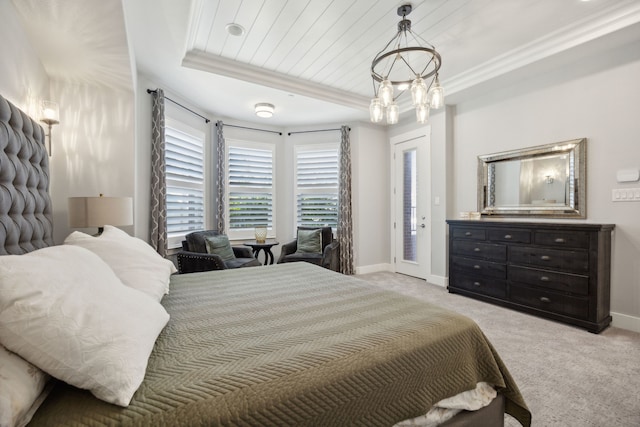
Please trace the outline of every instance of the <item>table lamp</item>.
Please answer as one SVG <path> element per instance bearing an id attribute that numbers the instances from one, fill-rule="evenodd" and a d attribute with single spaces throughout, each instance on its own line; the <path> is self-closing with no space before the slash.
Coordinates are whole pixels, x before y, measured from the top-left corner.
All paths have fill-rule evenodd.
<path id="1" fill-rule="evenodd" d="M 69 226 L 73 228 L 83 228 L 98 227 L 98 236 L 104 231 L 104 225 L 123 226 L 133 224 L 133 209 L 131 197 L 104 197 L 101 193 L 99 197 L 71 197 L 68 199 L 69 217 Z"/>

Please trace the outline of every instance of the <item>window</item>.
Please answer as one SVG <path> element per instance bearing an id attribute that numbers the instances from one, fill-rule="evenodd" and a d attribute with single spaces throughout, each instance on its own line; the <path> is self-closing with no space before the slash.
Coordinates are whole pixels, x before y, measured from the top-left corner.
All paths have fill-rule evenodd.
<path id="1" fill-rule="evenodd" d="M 174 120 L 167 119 L 165 129 L 166 148 L 165 146 L 166 176 L 167 229 L 168 247 L 173 248 L 179 247 L 185 235 L 192 231 L 203 230 L 205 225 L 204 196 L 205 187 L 204 180 L 204 144 L 205 136 L 204 132 L 194 129 Z"/>
<path id="2" fill-rule="evenodd" d="M 254 228 L 258 226 L 267 226 L 269 238 L 275 236 L 275 189 L 274 170 L 275 144 L 250 142 L 234 140 L 227 140 L 227 195 L 228 205 L 227 226 L 228 234 L 231 239 L 245 239 L 254 237 Z"/>
<path id="3" fill-rule="evenodd" d="M 297 226 L 330 226 L 334 229 L 337 228 L 338 210 L 338 151 L 337 144 L 321 145 L 296 146 L 296 202 Z"/>

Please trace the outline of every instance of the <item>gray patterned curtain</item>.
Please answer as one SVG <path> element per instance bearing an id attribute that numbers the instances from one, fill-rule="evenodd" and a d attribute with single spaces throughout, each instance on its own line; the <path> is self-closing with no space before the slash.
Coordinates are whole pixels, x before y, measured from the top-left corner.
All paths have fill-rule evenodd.
<path id="1" fill-rule="evenodd" d="M 217 142 L 217 202 L 216 206 L 217 224 L 217 229 L 219 233 L 225 233 L 225 202 L 226 204 L 225 195 L 226 195 L 225 188 L 225 141 L 223 133 L 223 122 L 218 120 L 216 124 Z"/>
<path id="2" fill-rule="evenodd" d="M 346 126 L 341 126 L 341 133 L 339 179 L 338 226 L 339 260 L 340 272 L 347 275 L 351 275 L 355 274 L 353 255 L 352 207 L 351 164 L 351 157 L 349 133 L 349 128 Z"/>
<path id="3" fill-rule="evenodd" d="M 167 242 L 166 209 L 166 178 L 165 155 L 165 99 L 163 90 L 158 88 L 156 91 L 151 93 L 152 97 L 152 120 L 151 175 L 151 192 L 150 209 L 151 213 L 150 224 L 150 244 L 163 258 L 166 254 Z"/>

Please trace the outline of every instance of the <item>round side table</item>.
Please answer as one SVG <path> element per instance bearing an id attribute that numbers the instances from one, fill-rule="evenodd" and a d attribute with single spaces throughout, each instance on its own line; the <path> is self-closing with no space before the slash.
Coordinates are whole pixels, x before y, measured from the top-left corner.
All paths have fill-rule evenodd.
<path id="1" fill-rule="evenodd" d="M 244 246 L 248 246 L 252 248 L 253 252 L 255 258 L 258 259 L 259 252 L 262 250 L 265 254 L 265 258 L 264 265 L 269 265 L 274 263 L 274 256 L 271 250 L 272 247 L 280 243 L 276 241 L 270 241 L 268 240 L 263 243 L 260 243 L 256 241 L 248 242 L 243 243 Z"/>

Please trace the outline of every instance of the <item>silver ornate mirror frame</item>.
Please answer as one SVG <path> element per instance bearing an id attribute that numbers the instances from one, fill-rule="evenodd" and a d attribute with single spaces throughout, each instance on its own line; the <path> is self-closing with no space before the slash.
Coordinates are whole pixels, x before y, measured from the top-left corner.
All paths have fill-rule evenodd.
<path id="1" fill-rule="evenodd" d="M 501 216 L 522 216 L 572 218 L 586 218 L 586 137 L 568 141 L 479 156 L 478 161 L 478 210 L 482 215 Z"/>

